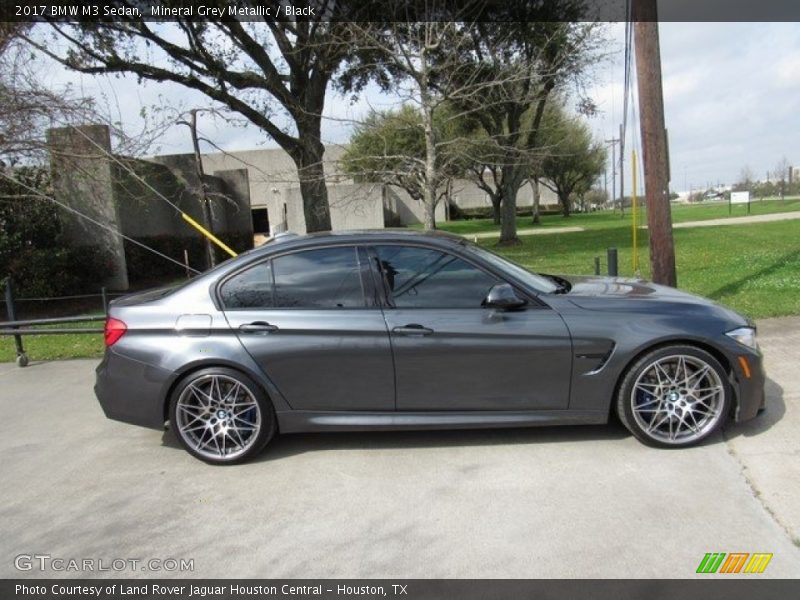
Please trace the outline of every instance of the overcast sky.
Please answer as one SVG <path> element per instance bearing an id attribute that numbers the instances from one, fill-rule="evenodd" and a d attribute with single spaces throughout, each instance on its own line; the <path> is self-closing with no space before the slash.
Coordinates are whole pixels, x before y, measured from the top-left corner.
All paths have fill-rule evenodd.
<path id="1" fill-rule="evenodd" d="M 666 122 L 669 131 L 673 189 L 677 191 L 736 181 L 746 164 L 760 180 L 785 156 L 791 164 L 800 164 L 800 29 L 796 23 L 661 23 L 660 31 Z M 134 78 L 92 77 L 79 75 L 51 65 L 48 76 L 54 85 L 70 82 L 86 95 L 106 98 L 118 110 L 127 129 L 136 130 L 140 125 L 140 108 L 158 103 L 160 96 L 188 108 L 208 105 L 206 98 L 173 84 L 139 83 Z M 588 93 L 601 110 L 590 122 L 598 138 L 617 138 L 623 110 L 623 52 L 624 24 L 607 25 L 616 54 L 598 70 Z M 386 108 L 397 101 L 370 89 L 356 102 L 331 93 L 327 102 L 323 139 L 327 143 L 347 143 L 353 120 L 364 116 L 370 107 Z M 223 149 L 237 150 L 276 146 L 257 129 L 213 121 L 208 117 L 200 119 L 200 130 Z M 187 128 L 176 126 L 166 132 L 159 144 L 158 153 L 190 152 Z M 638 141 L 638 124 L 629 117 L 625 158 Z M 626 189 L 630 190 L 630 167 L 626 165 Z"/>

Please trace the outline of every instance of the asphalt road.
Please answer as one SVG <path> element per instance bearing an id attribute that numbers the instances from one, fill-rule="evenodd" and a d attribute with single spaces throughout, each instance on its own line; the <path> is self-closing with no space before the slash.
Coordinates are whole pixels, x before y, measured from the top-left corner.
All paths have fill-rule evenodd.
<path id="1" fill-rule="evenodd" d="M 768 411 L 751 424 L 733 426 L 700 448 L 675 451 L 653 450 L 639 444 L 618 425 L 499 431 L 292 435 L 277 439 L 258 461 L 235 467 L 211 468 L 180 450 L 170 435 L 105 420 L 92 394 L 94 360 L 34 364 L 26 369 L 0 364 L 0 456 L 2 460 L 2 503 L 0 509 L 0 577 L 92 575 L 54 570 L 17 572 L 13 562 L 19 554 L 45 554 L 55 558 L 102 559 L 107 567 L 113 559 L 193 559 L 195 577 L 692 577 L 705 552 L 769 552 L 775 555 L 762 577 L 800 577 L 800 369 L 800 319 L 771 319 L 760 324 L 770 380 Z M 117 575 L 151 575 L 138 567 Z M 179 572 L 161 572 L 157 576 L 181 576 Z"/>

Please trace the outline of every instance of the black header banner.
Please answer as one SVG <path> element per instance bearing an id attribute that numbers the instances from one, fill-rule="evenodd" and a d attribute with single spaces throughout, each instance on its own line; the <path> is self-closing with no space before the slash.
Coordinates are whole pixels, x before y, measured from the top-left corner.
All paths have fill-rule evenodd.
<path id="1" fill-rule="evenodd" d="M 265 1 L 251 0 L 3 0 L 0 10 L 0 21 L 13 22 L 47 21 L 82 22 L 203 20 L 244 21 L 291 21 L 298 19 L 329 21 L 390 22 L 417 21 L 500 21 L 584 21 L 613 22 L 637 20 L 637 4 L 650 0 L 269 0 Z M 800 0 L 658 0 L 658 20 L 668 22 L 800 22 Z"/>

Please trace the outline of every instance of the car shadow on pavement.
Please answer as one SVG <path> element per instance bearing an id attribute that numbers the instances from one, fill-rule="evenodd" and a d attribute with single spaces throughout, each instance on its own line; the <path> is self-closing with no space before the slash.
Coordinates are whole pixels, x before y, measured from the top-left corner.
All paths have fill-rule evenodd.
<path id="1" fill-rule="evenodd" d="M 495 429 L 397 431 L 349 432 L 327 432 L 278 436 L 255 461 L 279 459 L 294 455 L 317 451 L 363 449 L 445 448 L 531 444 L 539 444 L 595 442 L 599 440 L 618 440 L 631 436 L 618 421 L 612 421 L 607 425 L 562 426 Z"/>
<path id="2" fill-rule="evenodd" d="M 786 405 L 784 399 L 784 390 L 778 383 L 768 377 L 765 384 L 766 402 L 766 409 L 760 413 L 754 419 L 741 423 L 730 422 L 724 429 L 724 439 L 729 440 L 741 436 L 750 437 L 763 434 L 784 417 L 786 410 Z"/>
<path id="3" fill-rule="evenodd" d="M 247 462 L 257 462 L 283 458 L 304 453 L 335 450 L 425 448 L 436 448 L 525 444 L 577 443 L 604 440 L 618 440 L 630 437 L 629 433 L 617 419 L 613 418 L 606 425 L 559 426 L 516 428 L 450 430 L 378 431 L 294 433 L 276 436 L 260 455 Z M 171 431 L 165 430 L 162 435 L 162 446 L 183 450 Z"/>
<path id="4" fill-rule="evenodd" d="M 295 455 L 321 451 L 365 449 L 442 448 L 523 444 L 586 443 L 621 440 L 632 436 L 613 414 L 605 425 L 553 426 L 514 428 L 447 430 L 385 431 L 297 433 L 276 436 L 262 453 L 248 462 L 259 462 L 280 459 Z M 769 378 L 766 383 L 767 409 L 753 420 L 743 423 L 729 423 L 724 429 L 723 436 L 715 435 L 702 442 L 701 446 L 717 444 L 741 435 L 748 437 L 764 433 L 784 416 L 785 410 L 782 387 Z M 162 435 L 162 446 L 184 451 L 171 430 L 165 430 Z"/>

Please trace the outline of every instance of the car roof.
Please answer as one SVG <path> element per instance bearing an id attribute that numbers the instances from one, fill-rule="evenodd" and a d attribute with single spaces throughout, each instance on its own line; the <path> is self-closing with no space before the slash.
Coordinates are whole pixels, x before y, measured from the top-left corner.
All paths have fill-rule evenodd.
<path id="1" fill-rule="evenodd" d="M 385 229 L 357 230 L 344 230 L 332 232 L 320 232 L 308 234 L 281 233 L 260 246 L 241 253 L 236 257 L 225 261 L 199 275 L 193 282 L 203 281 L 224 276 L 250 262 L 288 251 L 305 249 L 335 244 L 363 244 L 409 242 L 424 242 L 444 248 L 452 248 L 471 244 L 466 238 L 445 232 L 387 228 Z"/>
<path id="2" fill-rule="evenodd" d="M 387 228 L 381 229 L 347 230 L 320 232 L 307 234 L 281 233 L 265 244 L 258 249 L 272 250 L 279 246 L 310 246 L 325 245 L 332 242 L 339 243 L 366 243 L 422 241 L 429 241 L 446 245 L 458 244 L 463 245 L 468 242 L 464 237 L 454 234 L 437 230 L 431 231 L 424 231 L 401 228 Z"/>

